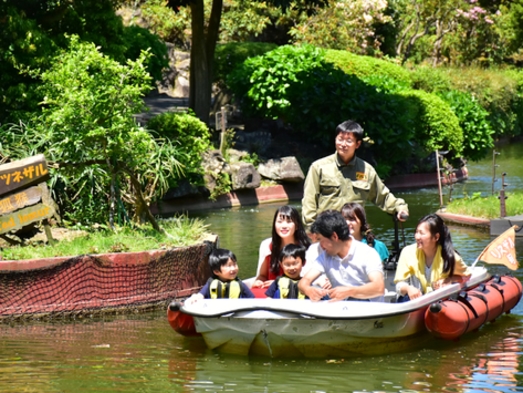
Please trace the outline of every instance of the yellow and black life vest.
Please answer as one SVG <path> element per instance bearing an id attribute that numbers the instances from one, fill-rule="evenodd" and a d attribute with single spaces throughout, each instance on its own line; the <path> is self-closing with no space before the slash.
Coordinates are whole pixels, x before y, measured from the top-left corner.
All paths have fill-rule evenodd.
<path id="1" fill-rule="evenodd" d="M 213 279 L 209 286 L 210 295 L 211 299 L 224 298 L 236 299 L 240 298 L 241 290 L 240 280 L 235 280 L 227 282 L 223 282 L 218 279 Z"/>
<path id="2" fill-rule="evenodd" d="M 298 286 L 298 280 L 293 280 L 285 276 L 282 276 L 277 279 L 277 285 L 280 292 L 280 299 L 305 299 L 305 295 L 299 291 Z"/>

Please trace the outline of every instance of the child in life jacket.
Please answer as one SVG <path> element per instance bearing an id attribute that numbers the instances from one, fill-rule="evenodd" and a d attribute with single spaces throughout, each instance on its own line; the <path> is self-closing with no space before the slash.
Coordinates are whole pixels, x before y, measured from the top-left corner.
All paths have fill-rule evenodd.
<path id="1" fill-rule="evenodd" d="M 255 298 L 250 289 L 237 277 L 239 270 L 236 257 L 230 250 L 218 248 L 212 251 L 209 257 L 209 263 L 212 273 L 212 275 L 199 293 L 193 295 L 184 303 L 190 304 L 200 299 L 207 299 L 228 298 L 232 299 L 245 298 Z"/>
<path id="2" fill-rule="evenodd" d="M 284 275 L 278 276 L 265 292 L 266 296 L 279 299 L 304 299 L 307 297 L 298 290 L 298 283 L 301 277 L 301 272 L 305 262 L 305 255 L 306 251 L 305 247 L 291 243 L 284 246 L 278 257 L 279 262 Z"/>

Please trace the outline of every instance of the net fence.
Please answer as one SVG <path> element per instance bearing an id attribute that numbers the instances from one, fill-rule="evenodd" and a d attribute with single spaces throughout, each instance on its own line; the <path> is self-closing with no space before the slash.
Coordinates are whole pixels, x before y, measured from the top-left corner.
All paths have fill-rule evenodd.
<path id="1" fill-rule="evenodd" d="M 4 322 L 18 319 L 70 317 L 86 313 L 92 314 L 125 310 L 135 311 L 166 306 L 172 300 L 186 297 L 200 289 L 211 274 L 208 264 L 208 256 L 215 243 L 204 242 L 199 245 L 153 252 L 112 254 L 116 258 L 111 258 L 106 255 L 83 255 L 70 258 L 49 266 L 24 270 L 14 270 L 0 267 L 0 321 Z"/>

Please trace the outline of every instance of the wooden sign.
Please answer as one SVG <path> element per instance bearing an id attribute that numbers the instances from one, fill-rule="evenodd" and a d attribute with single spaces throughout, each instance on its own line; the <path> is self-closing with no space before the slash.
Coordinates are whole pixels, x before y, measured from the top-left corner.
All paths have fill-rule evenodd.
<path id="1" fill-rule="evenodd" d="M 0 165 L 0 196 L 8 194 L 15 190 L 28 187 L 28 186 L 45 181 L 49 178 L 49 174 L 46 161 L 43 155 L 42 154 L 13 162 L 6 164 Z"/>
<path id="2" fill-rule="evenodd" d="M 49 206 L 42 203 L 39 203 L 6 215 L 0 216 L 0 235 L 15 230 L 17 230 L 34 222 L 41 221 L 55 215 L 55 210 L 53 206 Z"/>
<path id="3" fill-rule="evenodd" d="M 33 186 L 22 191 L 2 199 L 0 197 L 0 215 L 4 215 L 25 207 L 36 204 L 42 200 L 42 188 L 39 186 Z"/>

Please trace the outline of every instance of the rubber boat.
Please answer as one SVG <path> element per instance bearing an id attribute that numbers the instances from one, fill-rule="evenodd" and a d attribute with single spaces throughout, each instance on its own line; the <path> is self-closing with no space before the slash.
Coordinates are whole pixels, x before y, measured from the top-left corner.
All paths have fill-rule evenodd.
<path id="1" fill-rule="evenodd" d="M 186 335 L 201 335 L 209 348 L 220 352 L 243 355 L 258 355 L 276 358 L 297 356 L 314 357 L 342 356 L 366 354 L 380 354 L 403 350 L 428 332 L 443 339 L 455 339 L 510 311 L 521 299 L 522 285 L 516 278 L 509 276 L 491 276 L 484 267 L 473 267 L 471 279 L 461 284 L 452 284 L 405 303 L 395 303 L 396 293 L 388 292 L 385 303 L 360 301 L 314 302 L 307 300 L 273 299 L 204 299 L 189 305 L 173 301 L 168 308 L 168 321 L 176 332 Z"/>

